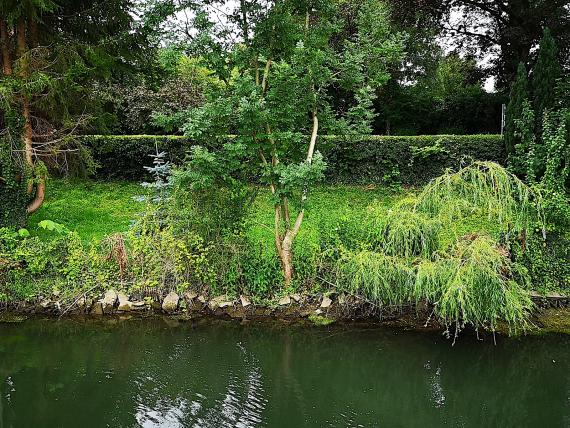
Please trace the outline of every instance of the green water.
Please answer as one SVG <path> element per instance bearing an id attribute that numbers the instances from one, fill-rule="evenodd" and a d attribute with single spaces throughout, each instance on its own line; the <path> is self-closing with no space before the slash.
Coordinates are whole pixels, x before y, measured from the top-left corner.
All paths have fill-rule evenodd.
<path id="1" fill-rule="evenodd" d="M 495 347 L 492 340 L 479 342 L 472 336 L 462 336 L 455 346 L 439 335 L 354 327 L 305 328 L 279 325 L 242 325 L 230 323 L 180 323 L 162 319 L 118 321 L 29 321 L 19 324 L 0 324 L 0 427 L 320 427 L 570 427 L 570 336 L 551 336 L 511 339 L 500 338 Z"/>

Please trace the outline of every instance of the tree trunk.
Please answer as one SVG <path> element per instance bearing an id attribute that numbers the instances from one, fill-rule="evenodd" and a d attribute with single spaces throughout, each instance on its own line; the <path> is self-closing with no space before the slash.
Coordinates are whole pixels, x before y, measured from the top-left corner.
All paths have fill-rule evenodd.
<path id="1" fill-rule="evenodd" d="M 4 20 L 0 20 L 0 46 L 2 54 L 2 67 L 4 75 L 12 75 L 12 59 L 8 31 L 7 24 Z"/>
<path id="2" fill-rule="evenodd" d="M 280 256 L 281 261 L 283 270 L 285 285 L 288 286 L 291 282 L 293 275 L 292 247 L 292 243 L 287 243 L 283 242 L 282 249 Z"/>
<path id="3" fill-rule="evenodd" d="M 35 176 L 35 164 L 33 154 L 33 130 L 30 97 L 26 94 L 22 94 L 22 103 L 24 123 L 22 138 L 25 156 L 25 160 L 27 164 L 32 171 L 32 175 Z M 27 52 L 26 29 L 26 22 L 23 17 L 19 19 L 17 26 L 17 44 L 18 56 L 21 62 L 21 78 L 25 80 L 28 76 L 28 65 L 25 56 Z M 36 180 L 36 189 L 34 198 L 27 208 L 27 213 L 32 213 L 38 210 L 44 201 L 45 195 L 45 177 L 42 176 L 38 177 L 34 177 Z M 34 185 L 31 181 L 28 190 L 30 196 L 34 191 Z"/>

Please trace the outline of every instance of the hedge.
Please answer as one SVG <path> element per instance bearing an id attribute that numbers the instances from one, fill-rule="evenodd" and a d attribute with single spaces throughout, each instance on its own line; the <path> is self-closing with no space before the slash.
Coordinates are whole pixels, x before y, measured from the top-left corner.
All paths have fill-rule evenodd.
<path id="1" fill-rule="evenodd" d="M 507 160 L 501 135 L 430 135 L 425 136 L 325 136 L 320 138 L 317 147 L 323 154 L 328 165 L 327 179 L 331 183 L 384 183 L 421 184 L 440 174 L 447 168 L 456 168 L 473 160 L 488 160 L 503 163 Z M 91 149 L 95 161 L 100 165 L 97 171 L 97 178 L 106 179 L 113 178 L 140 180 L 145 176 L 143 166 L 151 164 L 152 160 L 149 156 L 158 150 L 167 152 L 173 162 L 178 163 L 184 158 L 185 153 L 192 144 L 188 138 L 180 136 L 155 136 L 143 135 L 111 136 L 91 135 L 79 137 L 81 142 Z"/>

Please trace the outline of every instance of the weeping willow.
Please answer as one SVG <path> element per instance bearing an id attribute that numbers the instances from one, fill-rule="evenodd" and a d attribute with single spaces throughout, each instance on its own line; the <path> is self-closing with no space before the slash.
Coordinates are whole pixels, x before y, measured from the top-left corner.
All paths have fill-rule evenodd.
<path id="1" fill-rule="evenodd" d="M 348 292 L 359 295 L 379 304 L 403 305 L 426 301 L 433 305 L 435 318 L 448 327 L 455 326 L 456 335 L 466 325 L 495 331 L 500 323 L 505 322 L 511 332 L 526 328 L 533 305 L 528 292 L 528 276 L 523 267 L 513 261 L 508 251 L 490 236 L 474 233 L 458 238 L 448 247 L 442 248 L 440 237 L 442 231 L 469 216 L 485 214 L 506 232 L 523 232 L 538 220 L 543 222 L 540 206 L 540 197 L 516 177 L 499 165 L 491 162 L 478 162 L 455 173 L 447 173 L 429 183 L 415 201 L 405 200 L 403 204 L 370 224 L 370 250 L 346 252 L 338 263 L 337 272 L 339 286 Z"/>
<path id="2" fill-rule="evenodd" d="M 414 272 L 405 259 L 386 255 L 378 252 L 363 250 L 365 251 L 349 252 L 344 254 L 337 266 L 337 277 L 342 288 L 352 294 L 361 296 L 380 305 L 386 305 L 399 306 L 411 301 L 413 288 Z"/>
<path id="3" fill-rule="evenodd" d="M 520 267 L 512 262 L 507 251 L 498 245 L 491 237 L 482 235 L 459 241 L 450 253 L 441 253 L 434 260 L 422 259 L 418 264 L 407 258 L 392 256 L 377 252 L 363 251 L 347 253 L 339 263 L 338 276 L 345 291 L 362 296 L 380 305 L 393 305 L 398 306 L 426 301 L 434 306 L 434 314 L 440 323 L 449 327 L 454 326 L 456 334 L 468 324 L 477 329 L 481 328 L 495 331 L 500 322 L 505 322 L 511 332 L 526 328 L 533 305 L 528 293 L 521 284 L 525 283 L 525 274 Z"/>
<path id="4" fill-rule="evenodd" d="M 482 327 L 495 332 L 499 322 L 504 321 L 512 332 L 526 327 L 532 306 L 528 292 L 521 285 L 526 283 L 526 276 L 521 267 L 512 262 L 507 251 L 498 245 L 491 237 L 482 235 L 474 238 L 460 240 L 450 252 L 434 262 L 431 266 L 419 266 L 415 286 L 416 299 L 426 299 L 435 305 L 435 313 L 440 321 L 448 325 L 455 325 L 458 332 L 466 323 L 478 328 Z"/>
<path id="5" fill-rule="evenodd" d="M 430 257 L 432 253 L 438 249 L 439 245 L 439 239 L 438 239 L 441 223 L 436 219 L 430 219 L 423 215 L 416 212 L 403 210 L 404 211 L 396 210 L 388 215 L 379 232 L 378 242 L 383 251 L 388 255 L 405 257 L 405 258 L 421 256 L 424 257 Z"/>
<path id="6" fill-rule="evenodd" d="M 523 182 L 500 165 L 492 162 L 476 162 L 456 172 L 448 172 L 430 182 L 420 194 L 414 207 L 415 211 L 436 217 L 445 224 L 449 224 L 474 213 L 483 213 L 506 229 L 520 232 L 527 229 L 532 220 L 537 218 L 544 224 L 543 217 L 540 208 L 540 195 L 536 194 Z"/>

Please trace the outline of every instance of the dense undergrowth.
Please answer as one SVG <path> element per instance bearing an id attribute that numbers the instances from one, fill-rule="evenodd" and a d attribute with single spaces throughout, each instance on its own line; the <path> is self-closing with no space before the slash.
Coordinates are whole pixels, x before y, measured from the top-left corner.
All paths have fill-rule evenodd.
<path id="1" fill-rule="evenodd" d="M 378 305 L 407 305 L 428 301 L 439 321 L 458 331 L 466 324 L 493 330 L 504 321 L 512 331 L 524 328 L 532 308 L 528 290 L 569 292 L 568 270 L 554 244 L 543 240 L 544 216 L 536 207 L 540 198 L 515 177 L 495 163 L 477 163 L 456 173 L 443 175 L 422 189 L 343 186 L 318 187 L 311 193 L 305 226 L 299 234 L 294 253 L 295 279 L 286 291 L 282 287 L 282 275 L 273 240 L 272 198 L 265 190 L 249 189 L 241 202 L 244 216 L 229 220 L 230 213 L 218 213 L 217 228 L 202 228 L 208 221 L 202 213 L 197 215 L 185 188 L 172 191 L 169 198 L 158 202 L 137 202 L 132 198 L 143 191 L 134 184 L 53 181 L 53 192 L 42 210 L 30 218 L 28 229 L 17 232 L 2 229 L 0 234 L 0 298 L 7 301 L 32 300 L 55 293 L 70 296 L 82 292 L 97 293 L 106 288 L 113 287 L 129 291 L 194 289 L 210 294 L 248 295 L 257 301 L 267 300 L 287 292 L 302 291 L 308 293 L 327 292 L 331 289 L 356 295 Z M 541 271 L 550 258 L 562 266 L 558 277 L 545 278 Z M 223 204 L 225 193 L 217 203 Z"/>

